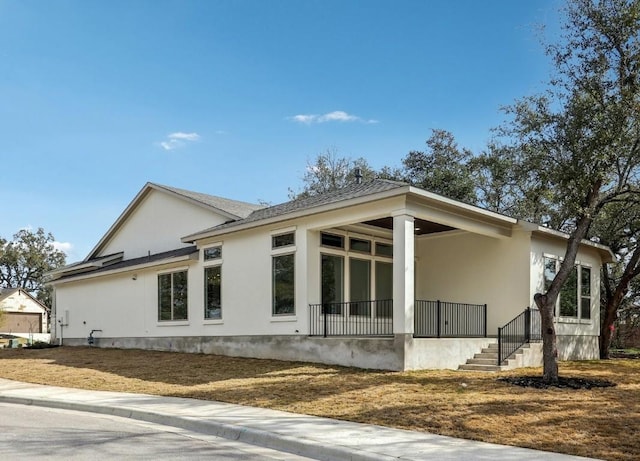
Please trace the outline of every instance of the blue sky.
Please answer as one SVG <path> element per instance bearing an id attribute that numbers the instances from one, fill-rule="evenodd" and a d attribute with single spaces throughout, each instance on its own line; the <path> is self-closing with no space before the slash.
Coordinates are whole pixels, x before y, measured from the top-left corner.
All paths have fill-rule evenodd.
<path id="1" fill-rule="evenodd" d="M 2 170 L 0 236 L 7 238 L 23 227 L 43 227 L 54 234 L 71 261 L 83 259 L 145 183 L 150 181 L 241 200 L 278 203 L 286 200 L 288 188 L 299 189 L 307 161 L 331 147 L 342 156 L 367 158 L 373 166 L 396 165 L 411 150 L 422 149 L 432 128 L 450 129 L 461 144 L 478 152 L 490 137 L 490 129 L 504 119 L 499 109 L 519 97 L 541 91 L 550 69 L 539 39 L 539 24 L 548 24 L 547 38 L 557 26 L 560 0 L 396 0 L 180 1 L 144 0 L 0 0 L 0 151 Z"/>

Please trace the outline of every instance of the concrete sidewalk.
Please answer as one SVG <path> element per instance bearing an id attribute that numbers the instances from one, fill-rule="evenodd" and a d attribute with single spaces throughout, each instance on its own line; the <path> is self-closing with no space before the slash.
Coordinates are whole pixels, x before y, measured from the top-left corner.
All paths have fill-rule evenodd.
<path id="1" fill-rule="evenodd" d="M 355 461 L 382 460 L 474 460 L 563 461 L 588 459 L 573 456 L 466 440 L 417 432 L 349 422 L 218 402 L 137 394 L 82 390 L 30 384 L 0 379 L 0 401 L 107 414 L 167 425 L 235 440 L 326 461 L 350 460 Z"/>

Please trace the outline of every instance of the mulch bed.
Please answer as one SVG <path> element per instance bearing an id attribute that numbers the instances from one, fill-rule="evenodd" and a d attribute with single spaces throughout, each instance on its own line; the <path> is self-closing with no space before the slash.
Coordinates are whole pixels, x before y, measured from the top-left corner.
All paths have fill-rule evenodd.
<path id="1" fill-rule="evenodd" d="M 515 377 L 508 377 L 500 378 L 497 380 L 523 387 L 532 387 L 540 389 L 558 388 L 579 390 L 584 389 L 603 388 L 616 386 L 616 383 L 607 380 L 564 377 L 559 377 L 557 384 L 549 384 L 544 382 L 542 376 L 519 376 Z"/>

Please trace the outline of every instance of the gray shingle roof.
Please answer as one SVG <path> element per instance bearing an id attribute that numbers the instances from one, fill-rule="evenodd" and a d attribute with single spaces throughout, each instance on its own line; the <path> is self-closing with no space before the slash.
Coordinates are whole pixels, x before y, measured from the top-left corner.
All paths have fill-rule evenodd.
<path id="1" fill-rule="evenodd" d="M 19 288 L 0 288 L 0 301 L 1 301 L 7 298 L 16 292 L 20 290 Z"/>
<path id="2" fill-rule="evenodd" d="M 256 210 L 263 208 L 263 206 L 206 194 L 154 183 L 150 183 L 155 186 L 164 189 L 191 199 L 201 203 L 218 209 L 225 212 L 244 219 Z"/>
<path id="3" fill-rule="evenodd" d="M 243 219 L 222 224 L 202 231 L 197 233 L 198 234 L 210 231 L 226 229 L 245 224 L 285 215 L 299 211 L 311 209 L 322 206 L 379 193 L 408 186 L 408 183 L 379 179 L 374 180 L 358 184 L 353 184 L 337 190 L 323 194 L 294 200 L 266 208 L 258 209 Z"/>
<path id="4" fill-rule="evenodd" d="M 198 250 L 196 246 L 190 246 L 172 250 L 127 260 L 122 260 L 115 263 L 106 265 L 99 268 L 80 273 L 74 273 L 62 276 L 61 279 L 78 276 L 82 276 L 92 274 L 145 264 L 164 260 L 182 256 L 186 256 L 197 252 Z M 89 262 L 101 259 L 103 258 L 97 258 L 93 260 Z"/>

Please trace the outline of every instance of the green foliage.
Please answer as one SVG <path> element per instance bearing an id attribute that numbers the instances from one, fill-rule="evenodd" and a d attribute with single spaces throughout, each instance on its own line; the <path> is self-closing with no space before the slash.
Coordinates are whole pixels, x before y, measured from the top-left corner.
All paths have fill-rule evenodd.
<path id="1" fill-rule="evenodd" d="M 554 63 L 556 71 L 545 94 L 523 98 L 507 109 L 512 120 L 499 131 L 513 152 L 517 171 L 525 175 L 531 191 L 524 191 L 529 198 L 532 192 L 546 211 L 548 219 L 570 235 L 562 264 L 547 292 L 535 296 L 543 316 L 543 324 L 549 326 L 554 304 L 561 289 L 571 274 L 580 241 L 589 235 L 590 228 L 609 213 L 615 213 L 615 204 L 634 203 L 640 195 L 640 79 L 640 0 L 571 0 L 566 4 L 562 39 L 546 48 Z M 545 335 L 545 378 L 552 376 L 548 371 L 550 349 Z M 555 332 L 551 337 L 555 345 Z"/>
<path id="2" fill-rule="evenodd" d="M 347 157 L 339 157 L 335 150 L 330 149 L 318 155 L 314 160 L 307 163 L 306 169 L 303 179 L 303 187 L 302 191 L 296 192 L 289 188 L 289 199 L 296 199 L 319 195 L 342 188 L 356 182 L 356 169 L 360 169 L 363 181 L 373 180 L 376 176 L 376 173 L 364 158 L 360 158 L 353 160 Z"/>
<path id="3" fill-rule="evenodd" d="M 44 288 L 44 281 L 45 273 L 64 265 L 66 256 L 62 251 L 55 249 L 53 245 L 54 239 L 53 235 L 40 228 L 36 231 L 24 229 L 17 232 L 10 241 L 0 237 L 0 288 L 15 288 L 20 287 L 34 294 L 50 308 L 51 304 L 50 289 Z"/>
<path id="4" fill-rule="evenodd" d="M 426 142 L 428 148 L 424 151 L 412 151 L 402 160 L 403 168 L 401 172 L 401 177 L 404 181 L 432 192 L 454 199 L 469 203 L 476 203 L 477 199 L 472 171 L 472 153 L 467 149 L 459 147 L 451 133 L 444 130 L 434 129 Z"/>

